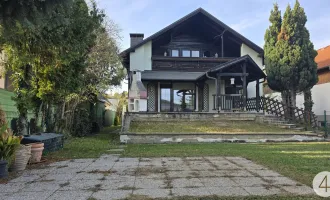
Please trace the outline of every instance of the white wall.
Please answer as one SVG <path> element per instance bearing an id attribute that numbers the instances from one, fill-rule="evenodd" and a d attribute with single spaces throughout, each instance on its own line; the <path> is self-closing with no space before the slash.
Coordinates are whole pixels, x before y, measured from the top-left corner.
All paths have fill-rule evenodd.
<path id="1" fill-rule="evenodd" d="M 315 114 L 316 115 L 324 115 L 324 110 L 328 110 L 326 111 L 330 113 L 330 95 L 326 92 L 329 92 L 330 90 L 330 83 L 324 83 L 326 84 L 315 85 L 312 89 L 312 99 L 314 103 L 313 107 L 313 111 Z M 304 108 L 304 98 L 303 94 L 298 94 L 297 97 L 296 102 L 296 106 L 300 108 Z M 281 96 L 279 92 L 268 95 L 267 96 L 281 100 Z"/>
<path id="2" fill-rule="evenodd" d="M 241 56 L 248 55 L 249 55 L 260 68 L 263 69 L 264 66 L 262 64 L 262 58 L 258 56 L 259 54 L 259 53 L 255 51 L 243 43 L 241 47 Z M 248 97 L 255 97 L 256 95 L 256 82 L 254 81 L 249 83 L 247 89 Z M 262 83 L 260 83 L 259 88 L 259 93 L 261 97 L 263 94 Z"/>
<path id="3" fill-rule="evenodd" d="M 135 49 L 135 52 L 131 52 L 130 55 L 130 71 L 133 71 L 140 70 L 138 71 L 151 70 L 152 68 L 151 58 L 152 54 L 152 42 L 150 41 L 145 44 Z"/>
<path id="4" fill-rule="evenodd" d="M 213 103 L 214 105 L 213 95 L 216 94 L 216 87 L 215 80 L 209 79 L 205 82 L 208 84 L 209 88 L 209 112 L 217 112 L 213 110 Z M 225 92 L 225 85 L 224 80 L 221 80 L 220 90 L 220 94 L 224 94 Z"/>

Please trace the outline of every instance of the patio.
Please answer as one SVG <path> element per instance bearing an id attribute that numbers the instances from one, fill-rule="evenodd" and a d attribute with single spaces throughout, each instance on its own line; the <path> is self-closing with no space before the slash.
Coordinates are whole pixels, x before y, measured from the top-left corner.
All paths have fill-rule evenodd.
<path id="1" fill-rule="evenodd" d="M 244 196 L 255 195 L 259 196 L 308 195 L 313 195 L 313 190 L 309 187 L 294 181 L 275 172 L 242 157 L 183 157 L 153 158 L 120 158 L 115 155 L 104 155 L 97 159 L 79 159 L 57 162 L 40 169 L 25 171 L 22 176 L 10 181 L 9 184 L 0 184 L 0 199 L 92 199 L 122 199 L 128 197 L 132 199 L 138 198 L 142 199 L 151 198 L 160 198 L 184 196 Z"/>

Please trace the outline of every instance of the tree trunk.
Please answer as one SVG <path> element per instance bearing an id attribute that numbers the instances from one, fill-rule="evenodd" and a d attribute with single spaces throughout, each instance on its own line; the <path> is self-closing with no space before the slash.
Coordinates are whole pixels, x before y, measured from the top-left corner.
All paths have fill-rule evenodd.
<path id="1" fill-rule="evenodd" d="M 304 91 L 304 105 L 305 115 L 305 119 L 308 124 L 311 124 L 311 115 L 313 104 L 311 90 L 309 89 Z"/>
<path id="2" fill-rule="evenodd" d="M 27 114 L 25 113 L 20 113 L 18 122 L 18 126 L 19 132 L 18 130 L 18 135 L 28 135 L 28 129 Z"/>
<path id="3" fill-rule="evenodd" d="M 295 90 L 290 90 L 290 116 L 294 121 L 295 117 L 295 114 L 294 109 L 296 106 L 296 94 Z"/>
<path id="4" fill-rule="evenodd" d="M 284 106 L 284 114 L 286 117 L 286 118 L 290 116 L 289 105 L 290 105 L 289 102 L 289 96 L 287 91 L 282 91 L 281 94 L 282 102 Z"/>

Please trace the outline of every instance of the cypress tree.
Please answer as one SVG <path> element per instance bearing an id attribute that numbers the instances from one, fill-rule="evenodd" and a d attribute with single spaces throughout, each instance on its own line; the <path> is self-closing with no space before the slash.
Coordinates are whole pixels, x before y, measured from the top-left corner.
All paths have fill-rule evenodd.
<path id="1" fill-rule="evenodd" d="M 281 93 L 283 102 L 290 107 L 294 107 L 296 104 L 296 94 L 303 92 L 306 94 L 307 102 L 308 109 L 311 109 L 311 103 L 307 101 L 312 98 L 309 91 L 318 81 L 316 72 L 317 68 L 316 64 L 314 60 L 317 54 L 309 38 L 309 33 L 305 26 L 307 18 L 303 9 L 300 5 L 298 1 L 296 1 L 294 9 L 292 11 L 290 6 L 288 5 L 284 14 L 282 23 L 280 20 L 280 13 L 276 4 L 274 6 L 274 10 L 272 10 L 270 19 L 271 25 L 266 32 L 265 39 L 265 60 L 267 76 L 267 80 L 270 88 Z M 290 110 L 288 114 L 292 116 L 295 114 Z M 278 33 L 276 39 L 275 37 L 276 33 Z"/>

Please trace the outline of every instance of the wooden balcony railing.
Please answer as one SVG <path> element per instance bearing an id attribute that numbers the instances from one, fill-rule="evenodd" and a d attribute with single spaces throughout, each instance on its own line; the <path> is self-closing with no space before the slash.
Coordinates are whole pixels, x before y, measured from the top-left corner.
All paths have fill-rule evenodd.
<path id="1" fill-rule="evenodd" d="M 235 58 L 229 57 L 222 57 L 218 58 L 212 57 L 172 57 L 156 56 L 152 56 L 152 69 L 155 70 L 161 70 L 182 69 L 186 69 L 197 70 L 197 71 L 201 69 L 204 70 L 209 69 L 217 65 L 231 60 Z"/>
<path id="2" fill-rule="evenodd" d="M 242 95 L 240 94 L 222 94 L 218 96 L 218 106 L 216 104 L 216 95 L 213 95 L 213 108 L 215 111 L 218 107 L 220 110 L 228 111 L 231 110 L 236 111 L 240 110 L 244 110 L 243 106 L 243 102 Z"/>

